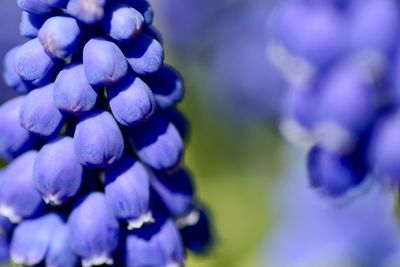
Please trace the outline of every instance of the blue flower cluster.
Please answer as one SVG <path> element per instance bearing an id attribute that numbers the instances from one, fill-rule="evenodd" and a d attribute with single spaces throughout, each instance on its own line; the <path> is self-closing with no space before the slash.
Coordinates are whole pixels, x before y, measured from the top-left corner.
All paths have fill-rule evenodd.
<path id="1" fill-rule="evenodd" d="M 399 77 L 400 63 L 400 4 L 394 0 L 352 0 L 348 1 L 336 0 L 325 1 L 313 0 L 292 0 L 283 2 L 274 9 L 270 18 L 271 38 L 267 48 L 268 56 L 286 77 L 289 87 L 286 97 L 281 130 L 291 139 L 311 147 L 308 162 L 311 184 L 329 196 L 342 196 L 372 176 L 398 185 L 400 181 L 400 81 Z"/>
<path id="2" fill-rule="evenodd" d="M 147 0 L 17 0 L 22 12 L 20 32 L 29 41 L 8 51 L 4 61 L 4 78 L 8 86 L 21 95 L 0 106 L 0 156 L 9 163 L 0 173 L 0 259 L 7 259 L 9 254 L 12 262 L 32 266 L 40 264 L 55 267 L 106 265 L 137 267 L 183 266 L 185 258 L 185 247 L 197 253 L 203 253 L 211 244 L 212 238 L 207 214 L 196 198 L 191 175 L 183 163 L 184 141 L 188 134 L 188 121 L 175 107 L 183 99 L 184 85 L 180 74 L 173 68 L 165 64 L 162 40 L 157 30 L 152 26 L 153 12 Z"/>

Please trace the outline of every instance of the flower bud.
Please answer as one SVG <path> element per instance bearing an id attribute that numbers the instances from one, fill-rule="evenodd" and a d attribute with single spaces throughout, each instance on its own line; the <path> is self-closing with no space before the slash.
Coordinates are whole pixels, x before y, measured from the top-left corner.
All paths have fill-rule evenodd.
<path id="1" fill-rule="evenodd" d="M 149 120 L 142 124 L 130 129 L 129 136 L 131 144 L 135 149 L 140 159 L 149 166 L 157 170 L 166 170 L 171 169 L 179 165 L 182 157 L 184 145 L 183 146 L 183 141 L 176 127 L 161 114 L 154 114 Z"/>
<path id="2" fill-rule="evenodd" d="M 149 87 L 139 78 L 132 75 L 130 75 L 120 83 L 108 90 L 111 110 L 115 118 L 121 125 L 128 126 L 132 126 L 140 123 L 148 119 L 155 111 L 156 105 L 154 97 Z"/>
<path id="3" fill-rule="evenodd" d="M 28 151 L 17 158 L 1 173 L 0 180 L 0 215 L 7 217 L 11 222 L 16 223 L 20 222 L 23 219 L 32 216 L 41 208 L 43 203 L 40 195 L 34 187 L 33 176 L 33 168 L 37 153 L 36 151 Z"/>
<path id="4" fill-rule="evenodd" d="M 45 258 L 54 234 L 56 234 L 59 226 L 63 224 L 61 219 L 57 214 L 51 213 L 35 219 L 25 221 L 18 225 L 16 228 L 12 238 L 10 252 L 12 261 L 17 264 L 31 265 L 35 265 L 41 262 Z"/>
<path id="5" fill-rule="evenodd" d="M 42 147 L 37 156 L 34 167 L 34 173 L 33 177 L 36 188 L 40 193 L 47 204 L 60 205 L 68 199 L 76 195 L 81 185 L 83 173 L 83 166 L 79 163 L 75 153 L 73 139 L 70 137 L 61 137 L 51 141 Z"/>
<path id="6" fill-rule="evenodd" d="M 74 140 L 75 151 L 79 162 L 83 165 L 96 168 L 100 168 L 108 166 L 115 162 L 121 157 L 124 150 L 124 142 L 122 134 L 117 124 L 111 114 L 106 111 L 97 109 L 87 113 L 80 117 L 78 124 L 75 131 Z"/>
<path id="7" fill-rule="evenodd" d="M 61 111 L 57 108 L 54 102 L 54 84 L 49 84 L 49 85 L 33 90 L 25 97 L 21 107 L 20 118 L 21 125 L 26 129 L 31 132 L 39 135 L 45 137 L 51 137 L 57 134 L 61 129 L 63 125 L 65 118 Z"/>
<path id="8" fill-rule="evenodd" d="M 83 63 L 86 76 L 90 84 L 94 86 L 108 86 L 119 82 L 127 73 L 128 69 L 128 65 L 124 55 L 118 46 L 114 43 L 106 39 L 98 37 L 90 40 L 86 44 L 83 51 Z"/>
<path id="9" fill-rule="evenodd" d="M 70 215 L 68 222 L 69 232 L 71 242 L 72 250 L 82 258 L 82 265 L 86 267 L 105 264 L 110 265 L 114 264 L 112 254 L 118 245 L 119 239 L 119 226 L 118 221 L 114 218 L 103 193 L 98 192 L 94 192 L 85 197 L 74 209 Z"/>
<path id="10" fill-rule="evenodd" d="M 2 122 L 0 125 L 0 156 L 8 160 L 13 158 L 26 151 L 31 149 L 35 147 L 38 142 L 38 138 L 33 134 L 28 131 L 20 125 L 19 120 L 21 106 L 24 100 L 25 96 L 21 96 L 4 103 L 0 108 L 0 121 Z"/>
<path id="11" fill-rule="evenodd" d="M 122 219 L 128 222 L 128 230 L 139 228 L 144 224 L 153 222 L 153 220 L 150 209 L 150 175 L 148 171 L 141 163 L 130 156 L 125 156 L 116 163 L 107 168 L 105 179 L 105 196 L 114 214 L 118 219 Z"/>

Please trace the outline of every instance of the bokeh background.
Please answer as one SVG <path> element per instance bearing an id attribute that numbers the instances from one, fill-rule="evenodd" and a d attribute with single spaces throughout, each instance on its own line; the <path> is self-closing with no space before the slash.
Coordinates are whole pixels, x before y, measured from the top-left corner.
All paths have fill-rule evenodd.
<path id="1" fill-rule="evenodd" d="M 185 160 L 194 174 L 199 195 L 212 213 L 216 238 L 215 249 L 206 257 L 190 255 L 187 267 L 255 267 L 260 266 L 281 267 L 378 267 L 382 265 L 355 264 L 348 259 L 353 244 L 367 244 L 364 249 L 356 250 L 360 254 L 369 253 L 368 246 L 376 236 L 366 239 L 364 235 L 357 235 L 359 227 L 351 220 L 353 225 L 349 226 L 348 218 L 357 217 L 360 226 L 364 219 L 376 216 L 384 218 L 392 209 L 377 209 L 364 211 L 362 207 L 393 200 L 376 196 L 366 199 L 364 204 L 355 204 L 356 215 L 336 214 L 330 204 L 315 204 L 321 201 L 310 194 L 302 161 L 304 156 L 302 151 L 291 147 L 282 138 L 278 128 L 278 120 L 286 87 L 280 73 L 273 66 L 268 57 L 267 40 L 270 30 L 269 15 L 277 0 L 151 0 L 156 16 L 155 26 L 162 32 L 166 51 L 166 62 L 176 67 L 185 76 L 186 96 L 180 107 L 191 121 L 191 135 Z M 0 58 L 9 49 L 24 41 L 19 36 L 19 25 L 20 13 L 14 0 L 1 0 L 0 5 Z M 386 235 L 393 237 L 387 247 L 397 247 L 397 225 L 383 222 L 374 233 L 379 237 Z M 11 97 L 13 93 L 0 81 L 0 103 Z M 319 219 L 322 215 L 326 225 L 338 218 L 343 218 L 338 225 L 320 226 Z M 355 237 L 339 241 L 331 236 L 343 235 Z M 344 228 L 354 229 L 347 232 L 339 232 Z M 329 245 L 335 243 L 334 249 Z"/>

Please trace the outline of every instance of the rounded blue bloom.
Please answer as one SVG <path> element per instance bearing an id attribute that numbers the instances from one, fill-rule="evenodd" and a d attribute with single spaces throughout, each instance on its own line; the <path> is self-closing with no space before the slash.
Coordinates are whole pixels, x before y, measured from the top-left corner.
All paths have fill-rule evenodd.
<path id="1" fill-rule="evenodd" d="M 46 3 L 46 0 L 17 0 L 18 6 L 23 10 L 30 13 L 39 14 L 37 15 L 47 14 L 51 12 L 52 10 L 51 6 Z"/>
<path id="2" fill-rule="evenodd" d="M 209 216 L 202 208 L 198 208 L 192 213 L 192 217 L 186 218 L 186 222 L 181 225 L 180 230 L 185 247 L 186 247 L 195 253 L 200 254 L 206 253 L 212 247 L 214 242 L 212 229 L 211 226 Z"/>
<path id="3" fill-rule="evenodd" d="M 145 78 L 145 81 L 151 89 L 153 93 L 157 103 L 159 107 L 163 109 L 167 109 L 173 107 L 183 99 L 184 91 L 184 85 L 183 80 L 179 73 L 174 69 L 169 66 L 165 65 L 155 73 Z"/>
<path id="4" fill-rule="evenodd" d="M 78 266 L 79 262 L 78 256 L 72 251 L 70 244 L 70 237 L 67 225 L 63 224 L 58 226 L 52 238 L 47 251 L 45 260 L 46 266 L 59 267 L 74 267 Z"/>
<path id="5" fill-rule="evenodd" d="M 105 11 L 105 7 L 108 1 L 106 0 L 69 0 L 66 8 L 66 12 L 70 15 L 87 24 L 93 24 L 98 22 L 102 20 L 104 16 Z"/>
<path id="6" fill-rule="evenodd" d="M 23 11 L 22 13 L 20 25 L 20 34 L 24 37 L 31 39 L 36 38 L 40 29 L 45 22 L 48 18 L 48 15 L 40 15 Z"/>
<path id="7" fill-rule="evenodd" d="M 178 231 L 175 225 L 171 219 L 157 216 L 155 224 L 145 225 L 144 227 L 128 233 L 126 240 L 125 250 L 126 260 L 126 266 L 134 267 L 151 266 L 179 266 L 183 265 L 185 259 L 182 241 Z"/>
<path id="8" fill-rule="evenodd" d="M 59 205 L 68 199 L 76 195 L 81 185 L 83 174 L 83 167 L 79 162 L 75 153 L 73 137 L 61 137 L 51 141 L 42 147 L 37 156 L 34 167 L 34 174 L 33 176 L 36 188 L 40 193 L 47 204 Z"/>
<path id="9" fill-rule="evenodd" d="M 279 6 L 273 19 L 274 33 L 277 40 L 283 44 L 290 52 L 302 57 L 314 64 L 318 66 L 323 66 L 327 64 L 342 52 L 344 47 L 342 38 L 345 37 L 343 23 L 341 15 L 336 8 L 331 5 L 325 4 L 317 4 L 313 5 L 300 1 L 285 1 Z"/>
<path id="10" fill-rule="evenodd" d="M 95 109 L 81 116 L 75 130 L 74 139 L 75 152 L 80 163 L 83 165 L 91 167 L 99 168 L 108 166 L 117 161 L 122 155 L 124 151 L 124 142 L 122 134 L 117 124 L 111 114 L 104 110 Z"/>
<path id="11" fill-rule="evenodd" d="M 81 35 L 81 31 L 77 21 L 74 18 L 65 16 L 55 16 L 48 19 L 39 30 L 38 35 L 39 39 L 47 53 L 56 58 L 64 59 L 70 56 L 74 52 L 78 45 L 80 41 Z"/>
<path id="12" fill-rule="evenodd" d="M 40 195 L 35 188 L 33 180 L 33 168 L 37 155 L 37 151 L 28 151 L 21 155 L 9 164 L 0 177 L 0 215 L 4 216 L 10 219 L 10 222 L 17 223 L 24 219 L 33 215 L 42 207 L 43 203 Z"/>
<path id="13" fill-rule="evenodd" d="M 187 215 L 191 212 L 193 208 L 194 196 L 194 188 L 192 183 L 192 179 L 188 171 L 184 169 L 181 169 L 171 174 L 168 174 L 157 172 L 155 176 L 151 181 L 152 186 L 157 193 L 161 201 L 161 202 L 174 217 L 183 217 Z"/>
<path id="14" fill-rule="evenodd" d="M 400 119 L 399 114 L 396 112 L 387 115 L 379 121 L 376 125 L 372 135 L 368 151 L 368 158 L 370 166 L 377 175 L 384 177 L 388 177 L 397 184 L 400 180 L 400 135 L 398 134 L 400 129 Z"/>
<path id="15" fill-rule="evenodd" d="M 149 120 L 142 124 L 134 127 L 129 130 L 129 138 L 132 146 L 136 151 L 138 156 L 144 163 L 157 170 L 165 170 L 172 169 L 179 165 L 182 157 L 184 146 L 183 141 L 176 127 L 163 115 L 159 113 L 155 113 Z"/>
<path id="16" fill-rule="evenodd" d="M 21 96 L 8 101 L 1 106 L 0 107 L 0 121 L 2 122 L 0 125 L 0 156 L 5 159 L 9 160 L 28 150 L 33 149 L 37 145 L 39 140 L 35 135 L 28 131 L 20 125 L 19 119 L 21 107 L 25 97 Z"/>
<path id="17" fill-rule="evenodd" d="M 354 51 L 361 50 L 369 50 L 384 53 L 390 53 L 395 49 L 396 43 L 399 39 L 398 33 L 400 29 L 400 12 L 398 6 L 398 2 L 393 0 L 387 0 L 383 1 L 377 0 L 368 0 L 364 1 L 354 1 L 350 4 L 348 16 L 349 20 L 347 29 L 348 43 L 350 50 Z"/>
<path id="18" fill-rule="evenodd" d="M 35 86 L 41 86 L 46 84 L 52 79 L 55 72 L 59 63 L 56 59 L 51 58 L 46 52 L 44 48 L 37 37 L 27 42 L 20 47 L 17 52 L 15 56 L 14 66 L 16 71 L 22 78 L 26 82 Z"/>
<path id="19" fill-rule="evenodd" d="M 92 86 L 108 86 L 116 83 L 126 76 L 128 69 L 128 65 L 124 55 L 120 49 L 115 43 L 103 38 L 93 38 L 86 43 L 83 52 L 83 63 L 87 79 Z"/>
<path id="20" fill-rule="evenodd" d="M 119 226 L 118 222 L 114 217 L 108 205 L 104 194 L 99 192 L 94 192 L 85 197 L 73 210 L 68 220 L 69 233 L 71 241 L 72 250 L 82 258 L 82 265 L 85 267 L 96 265 L 106 264 L 110 265 L 113 264 L 113 259 L 112 255 L 115 249 L 117 248 L 119 240 Z"/>
<path id="21" fill-rule="evenodd" d="M 18 46 L 8 51 L 4 58 L 3 71 L 3 78 L 6 84 L 13 90 L 17 93 L 20 94 L 24 94 L 28 93 L 30 88 L 29 87 L 22 79 L 20 75 L 16 72 L 14 64 L 15 57 L 18 50 L 19 50 L 20 46 Z"/>
<path id="22" fill-rule="evenodd" d="M 124 156 L 116 163 L 106 169 L 105 178 L 105 196 L 115 216 L 119 219 L 127 221 L 129 230 L 142 227 L 143 224 L 153 222 L 152 214 L 150 210 L 150 172 L 138 161 L 130 156 Z"/>
<path id="23" fill-rule="evenodd" d="M 345 63 L 339 63 L 328 73 L 321 83 L 321 92 L 319 96 L 320 110 L 318 124 L 325 124 L 329 123 L 338 125 L 348 131 L 352 134 L 359 133 L 366 129 L 371 122 L 375 114 L 376 104 L 376 94 L 374 86 L 372 83 L 372 77 L 366 75 L 364 70 L 354 65 Z"/>
<path id="24" fill-rule="evenodd" d="M 56 135 L 61 129 L 65 120 L 65 116 L 63 114 L 56 106 L 54 102 L 54 84 L 49 84 L 49 85 L 33 90 L 25 97 L 23 102 L 21 106 L 20 117 L 20 122 L 23 127 L 29 131 L 43 137 L 50 137 Z"/>
<path id="25" fill-rule="evenodd" d="M 320 190 L 324 193 L 330 196 L 341 196 L 343 195 L 356 186 L 363 182 L 367 174 L 366 171 L 363 160 L 355 151 L 348 155 L 341 155 L 331 151 L 329 151 L 318 146 L 314 146 L 309 153 L 308 158 L 308 168 L 311 186 Z"/>
<path id="26" fill-rule="evenodd" d="M 79 115 L 90 110 L 94 108 L 97 98 L 97 92 L 96 88 L 92 87 L 89 83 L 85 75 L 84 68 L 82 64 L 70 64 L 63 69 L 58 75 L 55 81 L 54 86 L 54 101 L 57 107 L 61 110 L 75 115 Z"/>
<path id="27" fill-rule="evenodd" d="M 109 88 L 108 92 L 110 108 L 115 118 L 121 125 L 128 126 L 136 125 L 148 119 L 155 112 L 156 106 L 155 100 L 151 90 L 141 79 L 132 75 L 128 75 L 125 79 L 115 86 Z"/>
<path id="28" fill-rule="evenodd" d="M 39 263 L 43 261 L 50 246 L 53 237 L 58 231 L 59 226 L 63 224 L 62 220 L 58 215 L 51 213 L 35 219 L 27 220 L 18 225 L 16 228 L 12 238 L 10 252 L 12 261 L 17 264 L 22 264 L 31 266 Z"/>
<path id="29" fill-rule="evenodd" d="M 188 118 L 181 112 L 177 109 L 172 108 L 164 111 L 163 114 L 174 124 L 182 138 L 186 141 L 189 139 L 191 131 L 191 127 Z"/>
<path id="30" fill-rule="evenodd" d="M 141 32 L 144 27 L 144 18 L 140 12 L 133 8 L 128 5 L 121 3 L 115 3 L 107 12 L 105 17 L 103 21 L 103 27 L 106 33 L 112 38 L 117 41 L 122 42 L 128 41 L 138 36 Z"/>
<path id="31" fill-rule="evenodd" d="M 153 9 L 147 0 L 122 0 L 122 1 L 131 6 L 141 13 L 144 18 L 146 24 L 148 25 L 152 24 L 154 17 L 154 13 Z"/>
<path id="32" fill-rule="evenodd" d="M 142 34 L 127 44 L 123 46 L 123 51 L 126 57 L 129 64 L 134 72 L 140 75 L 147 75 L 155 72 L 159 70 L 163 63 L 164 57 L 164 51 L 162 45 L 155 39 L 146 34 Z"/>

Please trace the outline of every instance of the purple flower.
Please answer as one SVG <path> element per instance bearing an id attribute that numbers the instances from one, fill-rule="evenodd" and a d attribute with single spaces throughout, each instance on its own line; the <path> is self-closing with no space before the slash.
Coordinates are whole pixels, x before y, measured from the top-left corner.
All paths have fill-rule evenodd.
<path id="1" fill-rule="evenodd" d="M 77 21 L 73 18 L 64 16 L 56 16 L 48 19 L 39 30 L 38 35 L 39 39 L 47 53 L 56 58 L 64 59 L 70 56 L 74 52 L 78 45 L 80 41 L 81 35 L 81 31 Z"/>
<path id="2" fill-rule="evenodd" d="M 21 96 L 4 103 L 0 108 L 0 119 L 2 122 L 0 125 L 0 156 L 8 160 L 9 160 L 17 156 L 22 153 L 35 147 L 38 142 L 38 138 L 21 126 L 19 122 L 20 110 L 25 97 Z"/>
<path id="3" fill-rule="evenodd" d="M 94 192 L 85 197 L 74 209 L 71 213 L 68 221 L 69 233 L 71 241 L 72 250 L 82 258 L 82 265 L 85 267 L 96 265 L 106 264 L 110 265 L 113 264 L 113 259 L 112 255 L 115 249 L 117 248 L 119 240 L 119 226 L 118 222 L 114 217 L 108 205 L 104 194 L 98 192 Z"/>
<path id="4" fill-rule="evenodd" d="M 66 12 L 72 16 L 83 22 L 87 24 L 93 24 L 99 22 L 103 19 L 105 11 L 105 7 L 108 1 L 106 0 L 69 0 L 66 8 Z"/>
<path id="5" fill-rule="evenodd" d="M 85 112 L 89 111 L 94 108 L 97 98 L 97 90 L 90 85 L 85 75 L 84 68 L 82 64 L 70 64 L 63 69 L 58 75 L 55 81 L 54 86 L 54 101 L 57 107 L 61 110 L 76 115 L 80 115 Z"/>
<path id="6" fill-rule="evenodd" d="M 312 186 L 331 196 L 341 196 L 348 192 L 348 191 L 361 183 L 365 178 L 367 174 L 365 164 L 355 150 L 350 155 L 341 155 L 316 146 L 309 152 L 308 159 L 308 167 L 311 185 Z"/>
<path id="7" fill-rule="evenodd" d="M 43 203 L 40 194 L 36 191 L 33 180 L 33 168 L 37 155 L 37 151 L 28 151 L 17 158 L 1 173 L 0 180 L 0 214 L 10 219 L 10 222 L 17 223 L 24 219 L 33 215 L 42 207 Z"/>
<path id="8" fill-rule="evenodd" d="M 137 37 L 141 32 L 144 27 L 144 18 L 142 14 L 138 11 L 128 5 L 121 3 L 114 3 L 111 7 L 107 12 L 105 17 L 103 21 L 103 27 L 106 33 L 112 38 L 117 41 L 122 42 L 128 41 Z"/>
<path id="9" fill-rule="evenodd" d="M 12 238 L 10 252 L 12 261 L 17 264 L 22 264 L 31 266 L 39 263 L 44 260 L 53 238 L 58 231 L 59 228 L 63 223 L 61 219 L 58 215 L 51 213 L 47 214 L 47 215 L 34 219 L 24 221 L 16 227 L 15 231 Z"/>
<path id="10" fill-rule="evenodd" d="M 181 136 L 176 128 L 166 117 L 159 113 L 153 115 L 149 120 L 142 124 L 130 129 L 129 137 L 132 147 L 136 150 L 139 157 L 144 163 L 157 170 L 166 170 L 174 168 L 179 165 L 183 154 L 184 145 Z"/>
<path id="11" fill-rule="evenodd" d="M 172 220 L 161 217 L 156 217 L 156 223 L 148 225 L 127 234 L 125 252 L 126 258 L 126 265 L 131 267 L 152 266 L 181 266 L 184 262 L 184 253 L 182 241 L 178 231 Z"/>
<path id="12" fill-rule="evenodd" d="M 48 18 L 48 16 L 46 15 L 40 15 L 23 11 L 22 13 L 20 25 L 20 34 L 24 37 L 31 39 L 36 38 L 40 29 L 45 22 Z"/>
<path id="13" fill-rule="evenodd" d="M 134 39 L 134 40 L 123 46 L 123 51 L 126 57 L 129 64 L 134 72 L 140 75 L 146 75 L 154 73 L 160 69 L 163 63 L 164 57 L 164 51 L 162 45 L 155 39 L 145 34 L 141 34 L 141 35 Z"/>
<path id="14" fill-rule="evenodd" d="M 108 93 L 111 110 L 116 120 L 123 126 L 133 126 L 145 121 L 155 112 L 156 106 L 155 100 L 152 92 L 148 86 L 139 78 L 129 74 L 121 83 L 109 88 Z"/>
<path id="15" fill-rule="evenodd" d="M 36 188 L 40 193 L 47 204 L 59 205 L 68 199 L 76 195 L 81 185 L 83 174 L 83 166 L 78 161 L 74 148 L 74 140 L 70 137 L 62 137 L 51 141 L 42 147 L 37 156 L 34 167 L 34 174 L 33 176 Z"/>
<path id="16" fill-rule="evenodd" d="M 51 137 L 55 135 L 60 131 L 65 119 L 65 117 L 61 111 L 57 108 L 54 102 L 54 84 L 49 84 L 49 85 L 33 90 L 25 97 L 21 107 L 20 114 L 20 122 L 23 127 L 27 130 L 43 137 Z"/>
<path id="17" fill-rule="evenodd" d="M 55 72 L 59 63 L 59 61 L 50 57 L 45 51 L 44 47 L 43 47 L 38 38 L 35 38 L 22 45 L 18 50 L 15 57 L 14 66 L 16 71 L 22 78 L 26 82 L 35 86 L 42 86 L 48 83 L 52 79 Z"/>
<path id="18" fill-rule="evenodd" d="M 46 3 L 46 0 L 17 0 L 18 6 L 23 10 L 27 12 L 36 14 L 40 15 L 50 13 L 52 10 L 51 6 Z"/>
<path id="19" fill-rule="evenodd" d="M 183 80 L 179 73 L 174 69 L 169 66 L 165 65 L 155 73 L 145 78 L 145 82 L 149 85 L 155 97 L 156 102 L 160 108 L 165 109 L 172 108 L 183 99 L 184 91 L 184 85 Z"/>
<path id="20" fill-rule="evenodd" d="M 114 214 L 118 219 L 122 219 L 128 222 L 128 229 L 130 230 L 142 227 L 143 224 L 153 222 L 152 214 L 150 210 L 150 173 L 141 163 L 130 156 L 124 156 L 117 162 L 106 169 L 105 180 L 105 196 Z"/>
<path id="21" fill-rule="evenodd" d="M 83 52 L 83 63 L 86 76 L 90 84 L 94 86 L 108 86 L 116 83 L 126 76 L 128 69 L 128 64 L 122 52 L 116 44 L 103 38 L 93 38 L 86 43 Z"/>
<path id="22" fill-rule="evenodd" d="M 124 151 L 124 142 L 122 134 L 117 124 L 111 114 L 106 111 L 96 109 L 81 116 L 75 130 L 74 139 L 75 152 L 80 163 L 83 165 L 91 167 L 99 168 L 108 166 L 117 161 L 122 155 Z"/>
<path id="23" fill-rule="evenodd" d="M 72 250 L 70 244 L 70 237 L 67 225 L 63 223 L 63 225 L 58 226 L 52 238 L 46 254 L 45 263 L 46 261 L 46 266 L 59 267 L 74 267 L 78 266 L 79 261 L 77 256 Z"/>
<path id="24" fill-rule="evenodd" d="M 16 72 L 14 65 L 14 62 L 16 54 L 20 47 L 21 46 L 18 46 L 8 51 L 4 59 L 4 68 L 3 77 L 6 84 L 17 93 L 20 94 L 24 94 L 28 93 L 30 88 L 29 87 Z"/>
<path id="25" fill-rule="evenodd" d="M 151 181 L 152 186 L 157 193 L 160 198 L 161 202 L 174 217 L 183 217 L 187 215 L 191 212 L 193 208 L 194 194 L 194 188 L 192 183 L 192 179 L 188 171 L 184 169 L 181 169 L 169 175 L 158 171 L 155 176 Z"/>

